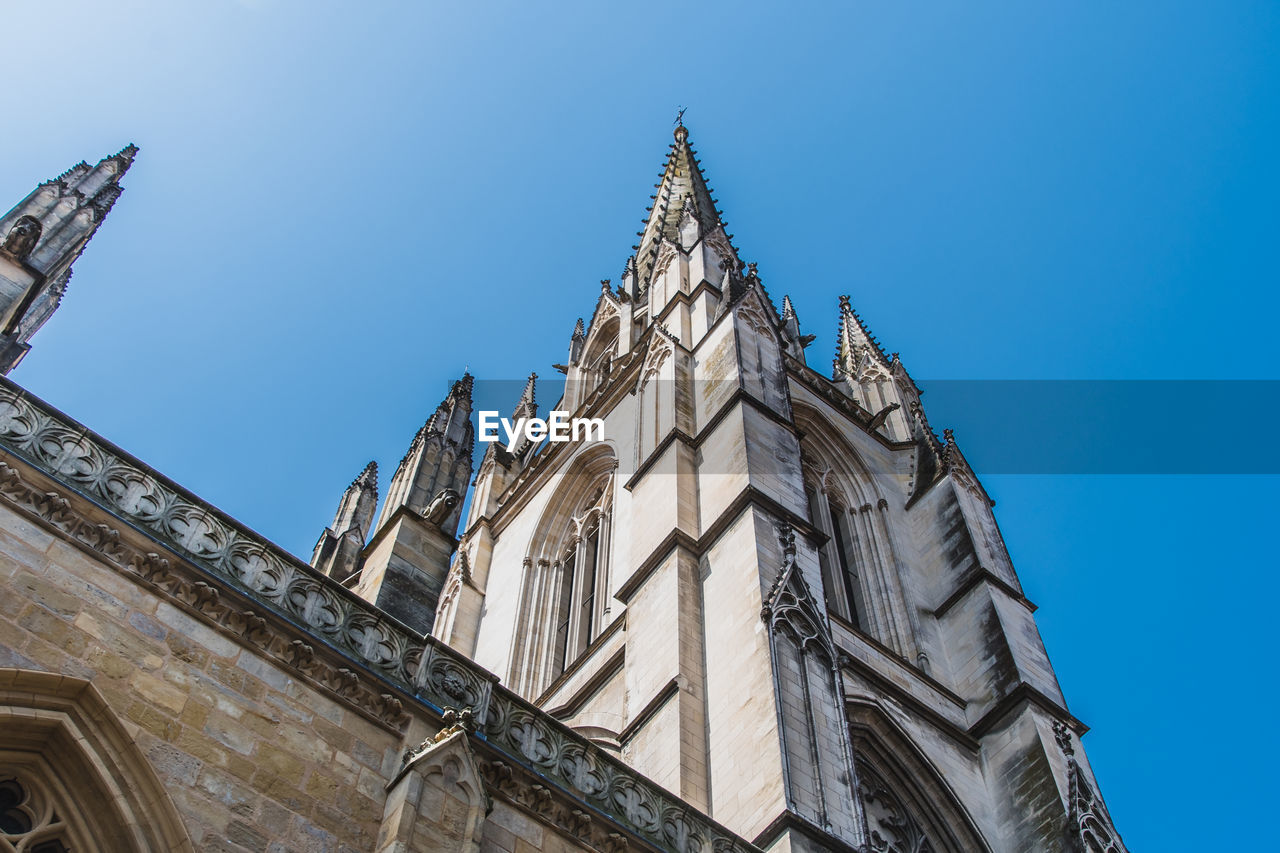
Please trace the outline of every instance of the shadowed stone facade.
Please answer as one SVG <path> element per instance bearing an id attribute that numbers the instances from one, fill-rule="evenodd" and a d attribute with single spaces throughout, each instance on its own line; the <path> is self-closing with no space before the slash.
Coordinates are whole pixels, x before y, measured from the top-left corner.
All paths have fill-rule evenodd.
<path id="1" fill-rule="evenodd" d="M 307 565 L 6 379 L 0 381 L 0 846 L 0 850 L 424 851 L 896 851 L 1124 851 L 1078 739 L 1086 728 L 1068 712 L 984 492 L 950 432 L 934 434 L 901 359 L 882 350 L 846 298 L 840 304 L 836 359 L 830 375 L 812 370 L 794 305 L 775 306 L 754 266 L 740 261 L 682 125 L 620 286 L 602 282 L 592 317 L 573 328 L 558 411 L 604 420 L 604 441 L 488 446 L 474 470 L 473 377 L 462 377 L 414 437 L 377 517 L 377 466 L 370 464 L 349 486 Z M 39 189 L 5 218 L 0 273 L 10 368 L 56 305 L 72 262 L 102 219 L 136 150 L 131 148 L 91 169 L 83 164 Z M 529 378 L 513 416 L 537 416 L 536 377 Z"/>

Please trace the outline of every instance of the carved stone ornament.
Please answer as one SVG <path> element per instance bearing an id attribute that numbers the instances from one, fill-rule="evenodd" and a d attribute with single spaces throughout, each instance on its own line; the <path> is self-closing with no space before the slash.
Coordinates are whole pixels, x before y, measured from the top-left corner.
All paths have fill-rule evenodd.
<path id="1" fill-rule="evenodd" d="M 875 771 L 863 760 L 859 760 L 859 777 L 858 796 L 862 803 L 868 826 L 870 850 L 879 853 L 934 853 L 934 847 L 910 812 L 899 797 L 893 793 Z"/>
<path id="2" fill-rule="evenodd" d="M 783 565 L 766 597 L 761 616 L 769 624 L 772 633 L 786 632 L 790 634 L 800 649 L 819 651 L 833 666 L 837 659 L 836 650 L 820 606 L 805 581 L 796 563 L 795 530 L 785 523 L 778 527 L 779 540 L 783 550 Z"/>
<path id="3" fill-rule="evenodd" d="M 458 494 L 454 489 L 446 488 L 435 496 L 424 513 L 425 520 L 431 524 L 440 525 L 445 521 L 449 513 L 458 503 L 460 499 Z"/>
<path id="4" fill-rule="evenodd" d="M 1069 805 L 1066 830 L 1068 849 L 1076 853 L 1128 853 L 1101 798 L 1096 795 L 1076 759 L 1070 728 L 1060 720 L 1053 723 L 1055 738 L 1067 762 L 1069 787 Z"/>
<path id="5" fill-rule="evenodd" d="M 13 466 L 0 464 L 0 495 L 186 607 L 300 671 L 377 720 L 399 728 L 406 718 L 381 696 L 388 690 L 358 674 L 364 667 L 410 694 L 419 689 L 429 701 L 457 705 L 457 699 L 442 690 L 447 663 L 468 674 L 473 667 L 451 650 L 387 621 L 378 609 L 185 492 L 110 448 L 78 424 L 66 421 L 7 381 L 0 383 L 0 448 L 21 458 L 56 481 L 70 484 L 84 497 L 144 531 L 184 559 L 176 562 L 157 552 L 139 550 L 124 543 L 118 530 L 82 516 L 63 494 L 27 484 Z M 352 663 L 339 669 L 315 659 L 313 642 L 310 656 L 279 633 L 280 616 L 318 634 Z M 472 674 L 464 694 L 479 706 L 487 696 L 487 676 Z M 430 663 L 429 678 L 419 685 L 417 675 L 424 662 Z M 238 599 L 255 602 L 243 610 Z M 219 587 L 236 590 L 230 598 Z"/>
<path id="6" fill-rule="evenodd" d="M 442 742 L 454 734 L 460 732 L 473 733 L 476 729 L 476 723 L 472 712 L 470 708 L 458 709 L 446 707 L 442 716 L 444 727 L 434 736 L 425 740 L 421 744 L 406 751 L 402 759 L 401 768 L 405 768 L 434 745 Z"/>
<path id="7" fill-rule="evenodd" d="M 514 695 L 495 691 L 484 728 L 489 743 L 518 757 L 538 777 L 521 773 L 514 765 L 494 761 L 481 769 L 491 792 L 533 810 L 536 814 L 574 835 L 574 829 L 589 829 L 590 838 L 576 834 L 597 850 L 627 850 L 625 836 L 611 837 L 606 829 L 581 821 L 566 804 L 555 798 L 553 791 L 535 781 L 541 776 L 582 797 L 585 801 L 609 815 L 659 849 L 682 853 L 747 853 L 756 849 L 640 776 L 635 771 L 593 745 L 578 738 Z"/>
<path id="8" fill-rule="evenodd" d="M 36 218 L 24 215 L 18 219 L 10 230 L 1 248 L 17 260 L 25 261 L 34 249 L 42 234 L 42 226 Z"/>

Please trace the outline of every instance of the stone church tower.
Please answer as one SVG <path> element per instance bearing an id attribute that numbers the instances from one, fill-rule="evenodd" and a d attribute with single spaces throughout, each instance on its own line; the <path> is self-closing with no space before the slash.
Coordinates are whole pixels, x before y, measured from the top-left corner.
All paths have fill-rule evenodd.
<path id="1" fill-rule="evenodd" d="M 7 553 L 48 553 L 1 565 L 20 603 L 0 607 L 0 721 L 30 716 L 24 701 L 83 705 L 95 720 L 128 719 L 100 751 L 164 813 L 170 846 L 145 849 L 263 849 L 278 836 L 301 850 L 323 835 L 356 850 L 740 853 L 798 851 L 933 853 L 1124 850 L 1078 739 L 1087 730 L 1068 710 L 983 489 L 950 431 L 933 432 L 902 360 L 884 351 L 845 297 L 839 303 L 835 361 L 829 374 L 807 364 L 809 344 L 791 300 L 773 301 L 756 266 L 742 261 L 681 124 L 621 283 L 602 282 L 589 320 L 578 320 L 569 339 L 563 396 L 551 410 L 603 422 L 603 439 L 488 445 L 474 467 L 473 377 L 460 378 L 412 439 L 378 515 L 377 465 L 369 464 L 346 490 L 306 565 L 10 383 L 0 379 L 0 539 Z M 56 304 L 72 262 L 108 209 L 135 148 L 90 168 L 83 164 L 39 189 L 1 222 L 5 365 L 12 367 Z M 513 403 L 512 420 L 539 417 L 535 375 Z M 10 772 L 0 760 L 0 785 L 42 784 L 33 762 Z M 125 604 L 104 610 L 82 591 L 99 585 Z M 108 638 L 115 658 L 132 654 L 142 675 L 93 651 Z"/>
<path id="2" fill-rule="evenodd" d="M 416 605 L 435 604 L 434 635 L 494 673 L 528 701 L 763 849 L 933 851 L 1122 850 L 1076 739 L 1086 728 L 1069 713 L 983 489 L 949 430 L 937 436 L 920 406 L 919 390 L 898 357 L 883 350 L 845 296 L 840 299 L 836 357 L 829 376 L 806 363 L 809 343 L 789 297 L 778 310 L 754 264 L 742 263 L 683 127 L 679 126 L 637 246 L 617 287 L 603 281 L 589 322 L 578 321 L 568 345 L 565 394 L 553 409 L 604 421 L 605 441 L 487 448 L 450 569 L 437 545 L 404 556 L 425 585 Z M 472 434 L 451 445 L 444 424 L 470 386 L 468 376 L 423 429 L 444 449 L 413 503 L 395 496 L 368 551 L 360 595 L 383 602 L 377 578 L 388 567 L 388 518 L 409 506 L 415 541 L 436 543 L 452 527 L 427 524 L 427 503 L 459 492 Z M 537 416 L 532 377 L 511 418 Z M 400 469 L 424 458 L 421 432 Z"/>

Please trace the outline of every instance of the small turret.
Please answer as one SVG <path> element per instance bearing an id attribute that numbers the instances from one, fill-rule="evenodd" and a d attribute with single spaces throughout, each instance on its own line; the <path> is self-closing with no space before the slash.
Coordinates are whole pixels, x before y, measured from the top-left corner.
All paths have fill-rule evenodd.
<path id="1" fill-rule="evenodd" d="M 909 440 L 913 433 L 906 416 L 909 404 L 918 399 L 918 393 L 896 357 L 887 354 L 852 307 L 848 296 L 840 296 L 840 322 L 837 334 L 837 352 L 833 362 L 833 380 L 844 385 L 848 393 L 868 414 L 867 429 L 898 441 Z"/>
<path id="2" fill-rule="evenodd" d="M 474 429 L 471 421 L 473 376 L 464 374 L 417 433 L 393 475 L 378 526 L 383 527 L 402 506 L 420 515 L 426 515 L 437 500 L 451 491 L 456 499 L 440 520 L 440 525 L 452 535 L 456 530 L 461 508 L 461 498 L 466 492 L 472 469 L 472 453 L 474 446 Z"/>
<path id="3" fill-rule="evenodd" d="M 471 421 L 473 376 L 464 373 L 416 435 L 393 476 L 376 530 L 365 552 L 354 591 L 414 629 L 426 634 L 433 626 L 438 601 L 457 542 L 455 536 L 471 474 L 475 432 Z"/>
<path id="4" fill-rule="evenodd" d="M 341 499 L 332 525 L 323 532 L 313 552 L 310 565 L 341 582 L 358 570 L 360 553 L 364 546 L 377 502 L 377 464 L 371 461 L 345 491 Z"/>

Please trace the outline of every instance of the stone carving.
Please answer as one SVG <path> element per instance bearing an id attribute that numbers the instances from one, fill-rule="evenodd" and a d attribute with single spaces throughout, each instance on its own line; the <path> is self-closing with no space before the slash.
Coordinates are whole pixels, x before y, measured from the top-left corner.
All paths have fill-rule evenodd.
<path id="1" fill-rule="evenodd" d="M 310 673 L 314 669 L 315 663 L 314 650 L 313 646 L 300 640 L 293 640 L 285 650 L 286 661 L 292 666 L 304 672 Z"/>
<path id="2" fill-rule="evenodd" d="M 1097 796 L 1076 759 L 1070 728 L 1063 721 L 1054 721 L 1053 726 L 1055 739 L 1067 762 L 1069 787 L 1068 797 L 1069 801 L 1066 830 L 1068 849 L 1074 853 L 1128 853 L 1101 798 Z"/>
<path id="3" fill-rule="evenodd" d="M 666 271 L 677 256 L 677 250 L 674 245 L 664 240 L 661 246 L 658 257 L 655 263 L 649 281 L 654 282 L 664 275 Z"/>
<path id="4" fill-rule="evenodd" d="M 483 729 L 491 745 L 517 756 L 536 773 L 579 795 L 583 800 L 610 815 L 657 847 L 682 853 L 746 853 L 755 849 L 664 791 L 649 784 L 628 767 L 545 717 L 540 711 L 504 690 L 494 692 Z M 491 791 L 532 809 L 544 799 L 505 762 L 492 762 L 482 769 Z M 585 834 L 574 832 L 582 824 L 574 818 L 572 810 L 552 811 L 544 817 L 599 850 L 627 850 L 626 836 L 613 837 L 603 828 L 591 824 Z"/>
<path id="5" fill-rule="evenodd" d="M 313 645 L 281 636 L 278 626 L 262 612 L 240 609 L 236 601 L 225 598 L 220 582 L 182 563 L 175 563 L 155 552 L 137 550 L 123 539 L 120 530 L 81 515 L 66 496 L 25 483 L 18 470 L 0 460 L 0 497 L 51 525 L 73 541 L 101 555 L 106 562 L 148 584 L 189 611 L 246 638 L 255 647 L 334 691 L 361 711 L 393 727 L 400 727 L 407 718 L 397 697 L 364 685 L 353 670 L 335 674 L 332 665 L 315 660 Z M 106 465 L 74 464 L 75 460 L 101 459 L 88 444 L 77 441 L 46 441 L 38 445 L 62 459 L 57 468 L 69 480 L 74 472 L 84 477 L 98 477 L 106 486 L 104 491 L 122 500 L 127 506 L 144 507 L 155 525 L 163 524 L 175 502 L 167 497 L 141 502 L 135 488 L 120 488 L 125 482 L 135 485 L 156 482 L 146 476 L 123 476 L 119 462 Z M 259 563 L 252 560 L 238 561 L 240 573 L 226 572 L 226 577 L 254 577 L 260 600 L 267 603 L 263 592 L 273 592 L 276 563 L 268 559 Z M 34 411 L 16 412 L 10 409 L 2 425 L 24 424 L 32 428 L 42 423 Z M 297 610 L 306 615 L 325 614 L 331 619 L 332 611 L 315 605 L 312 597 L 300 595 Z M 336 600 L 328 590 L 320 590 L 320 602 L 332 605 Z M 246 549 L 245 554 L 270 554 L 264 547 Z M 270 569 L 264 572 L 249 572 L 249 564 Z"/>
<path id="6" fill-rule="evenodd" d="M 815 649 L 821 653 L 831 665 L 836 665 L 837 654 L 823 615 L 824 608 L 815 599 L 796 564 L 795 531 L 788 523 L 778 527 L 779 540 L 783 550 L 783 565 L 766 597 L 761 616 L 770 625 L 771 633 L 788 632 L 801 650 Z"/>
<path id="7" fill-rule="evenodd" d="M 38 219 L 28 215 L 18 218 L 10 230 L 1 248 L 17 260 L 24 261 L 28 258 L 38 242 L 42 233 L 42 227 Z"/>
<path id="8" fill-rule="evenodd" d="M 869 848 L 877 853 L 934 853 L 935 848 L 904 804 L 887 786 L 871 766 L 864 761 L 859 761 L 859 776 L 858 795 L 863 805 L 869 832 Z"/>
<path id="9" fill-rule="evenodd" d="M 424 512 L 425 519 L 430 523 L 440 525 L 445 521 L 451 511 L 459 502 L 459 495 L 454 489 L 446 488 L 435 496 Z"/>
<path id="10" fill-rule="evenodd" d="M 705 235 L 704 241 L 716 254 L 720 258 L 721 266 L 736 270 L 740 265 L 735 252 L 723 229 L 718 226 Z"/>
<path id="11" fill-rule="evenodd" d="M 884 426 L 888 418 L 892 413 L 900 408 L 900 404 L 895 402 L 887 405 L 873 416 L 866 426 L 869 431 L 874 431 L 879 429 Z"/>
<path id="12" fill-rule="evenodd" d="M 401 765 L 402 769 L 406 767 L 436 744 L 444 741 L 454 734 L 460 732 L 472 733 L 477 729 L 474 717 L 469 708 L 460 709 L 445 707 L 442 716 L 443 728 L 436 735 L 423 741 L 418 746 L 407 749 L 403 757 Z"/>

